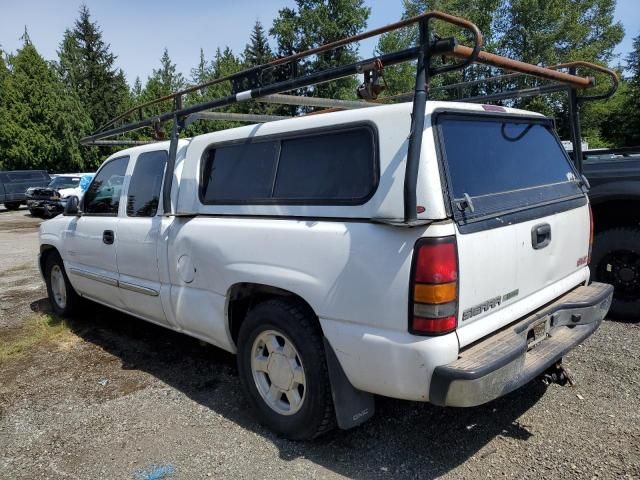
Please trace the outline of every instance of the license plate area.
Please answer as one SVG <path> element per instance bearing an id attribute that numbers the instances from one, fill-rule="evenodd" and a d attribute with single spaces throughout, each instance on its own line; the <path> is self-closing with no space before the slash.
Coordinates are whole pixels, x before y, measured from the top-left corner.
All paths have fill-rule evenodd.
<path id="1" fill-rule="evenodd" d="M 527 349 L 530 350 L 538 344 L 546 339 L 550 336 L 551 323 L 552 317 L 548 316 L 535 322 L 529 329 L 527 333 Z"/>

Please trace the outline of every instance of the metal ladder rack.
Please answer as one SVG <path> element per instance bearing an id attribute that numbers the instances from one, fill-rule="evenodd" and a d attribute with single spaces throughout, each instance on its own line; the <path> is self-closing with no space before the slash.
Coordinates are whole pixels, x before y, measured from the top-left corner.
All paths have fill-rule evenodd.
<path id="1" fill-rule="evenodd" d="M 208 111 L 213 109 L 251 100 L 302 105 L 324 105 L 333 109 L 368 107 L 372 103 L 282 95 L 281 93 L 363 73 L 365 81 L 362 90 L 366 93 L 372 91 L 373 83 L 384 67 L 411 61 L 416 61 L 415 87 L 410 95 L 413 105 L 404 184 L 404 224 L 408 226 L 419 224 L 417 220 L 416 187 L 429 81 L 433 76 L 465 68 L 475 62 L 551 81 L 571 93 L 575 128 L 579 139 L 578 102 L 585 98 L 577 96 L 577 90 L 592 88 L 595 82 L 593 77 L 576 75 L 576 68 L 587 68 L 609 74 L 612 79 L 612 87 L 606 96 L 611 96 L 617 87 L 617 77 L 614 72 L 595 65 L 579 62 L 548 68 L 533 65 L 482 51 L 483 37 L 477 26 L 468 20 L 437 11 L 431 11 L 414 17 L 285 57 L 276 59 L 268 63 L 182 90 L 135 107 L 114 118 L 91 135 L 80 140 L 81 145 L 112 145 L 119 141 L 110 138 L 147 127 L 157 128 L 164 123 L 172 122 L 167 172 L 174 172 L 179 135 L 186 125 L 197 119 L 228 118 L 233 114 L 236 119 L 246 121 L 265 121 L 250 114 L 234 114 Z M 297 76 L 296 61 L 409 26 L 417 26 L 419 35 L 415 46 L 376 57 Z M 231 82 L 231 94 L 190 106 L 184 106 L 184 96 L 223 82 Z M 432 23 L 436 20 L 453 25 L 467 32 L 472 40 L 472 47 L 459 45 L 454 37 L 441 39 L 432 34 Z M 163 206 L 166 213 L 171 214 L 170 193 L 174 175 L 169 174 L 164 177 L 163 192 Z M 173 108 L 157 115 L 145 117 L 144 110 L 170 101 Z M 495 101 L 496 98 L 484 97 L 472 101 Z M 433 61 L 440 57 L 446 57 L 451 63 Z M 568 68 L 570 73 L 562 72 L 563 68 Z"/>

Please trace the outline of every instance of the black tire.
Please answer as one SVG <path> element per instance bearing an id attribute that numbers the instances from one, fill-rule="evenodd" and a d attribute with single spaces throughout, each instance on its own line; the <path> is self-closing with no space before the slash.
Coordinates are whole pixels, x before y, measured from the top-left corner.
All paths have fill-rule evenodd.
<path id="1" fill-rule="evenodd" d="M 38 209 L 30 208 L 29 207 L 29 211 L 31 215 L 31 216 L 39 218 L 41 218 L 41 213 Z"/>
<path id="2" fill-rule="evenodd" d="M 592 274 L 597 281 L 612 284 L 614 288 L 614 295 L 610 313 L 611 317 L 626 320 L 640 320 L 640 228 L 615 228 L 600 232 L 594 239 L 591 267 Z"/>
<path id="3" fill-rule="evenodd" d="M 45 204 L 43 207 L 42 216 L 43 219 L 49 219 L 53 217 L 54 216 L 52 212 L 51 211 L 49 206 Z"/>
<path id="4" fill-rule="evenodd" d="M 20 207 L 21 203 L 19 202 L 8 202 L 4 203 L 4 205 L 7 210 L 18 210 Z"/>
<path id="5" fill-rule="evenodd" d="M 302 304 L 276 299 L 266 301 L 258 305 L 250 311 L 240 328 L 238 340 L 238 368 L 241 381 L 249 402 L 258 416 L 259 421 L 277 433 L 289 439 L 296 440 L 312 439 L 332 429 L 335 421 L 331 389 L 325 356 L 322 332 L 314 314 Z M 269 405 L 261 395 L 252 370 L 252 351 L 256 340 L 262 333 L 272 331 L 283 334 L 293 344 L 303 367 L 305 382 L 302 404 L 295 413 L 287 415 L 279 413 Z"/>
<path id="6" fill-rule="evenodd" d="M 45 264 L 45 280 L 49 299 L 54 313 L 59 316 L 69 316 L 76 312 L 79 308 L 81 299 L 75 291 L 68 278 L 65 270 L 63 262 L 60 256 L 56 251 L 48 254 Z M 57 300 L 53 290 L 52 281 L 52 272 L 57 268 L 61 274 L 65 291 L 65 299 L 64 303 Z"/>

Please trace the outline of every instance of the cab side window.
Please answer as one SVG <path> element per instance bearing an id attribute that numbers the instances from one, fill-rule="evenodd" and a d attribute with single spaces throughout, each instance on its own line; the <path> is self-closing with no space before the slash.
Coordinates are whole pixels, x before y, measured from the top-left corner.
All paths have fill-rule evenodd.
<path id="1" fill-rule="evenodd" d="M 83 213 L 88 214 L 95 214 L 109 216 L 117 216 L 124 179 L 129 159 L 129 156 L 114 159 L 110 161 L 102 167 L 93 180 L 84 196 L 84 202 Z"/>
<path id="2" fill-rule="evenodd" d="M 166 151 L 154 151 L 141 154 L 136 161 L 133 173 L 129 184 L 127 200 L 127 216 L 132 217 L 152 217 L 156 215 L 159 203 L 160 191 L 162 186 L 164 173 L 167 161 L 168 155 Z"/>

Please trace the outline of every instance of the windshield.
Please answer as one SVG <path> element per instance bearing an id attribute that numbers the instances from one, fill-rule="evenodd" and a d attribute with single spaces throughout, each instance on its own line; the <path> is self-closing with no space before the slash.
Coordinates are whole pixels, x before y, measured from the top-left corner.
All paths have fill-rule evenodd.
<path id="1" fill-rule="evenodd" d="M 49 183 L 48 187 L 56 189 L 74 188 L 78 186 L 80 182 L 81 177 L 64 177 L 60 176 L 55 178 Z"/>
<path id="2" fill-rule="evenodd" d="M 535 205 L 582 193 L 573 167 L 547 121 L 532 119 L 511 119 L 443 114 L 438 121 L 454 205 L 467 205 L 461 199 L 471 199 L 474 212 L 466 212 L 467 216 L 472 217 Z"/>

